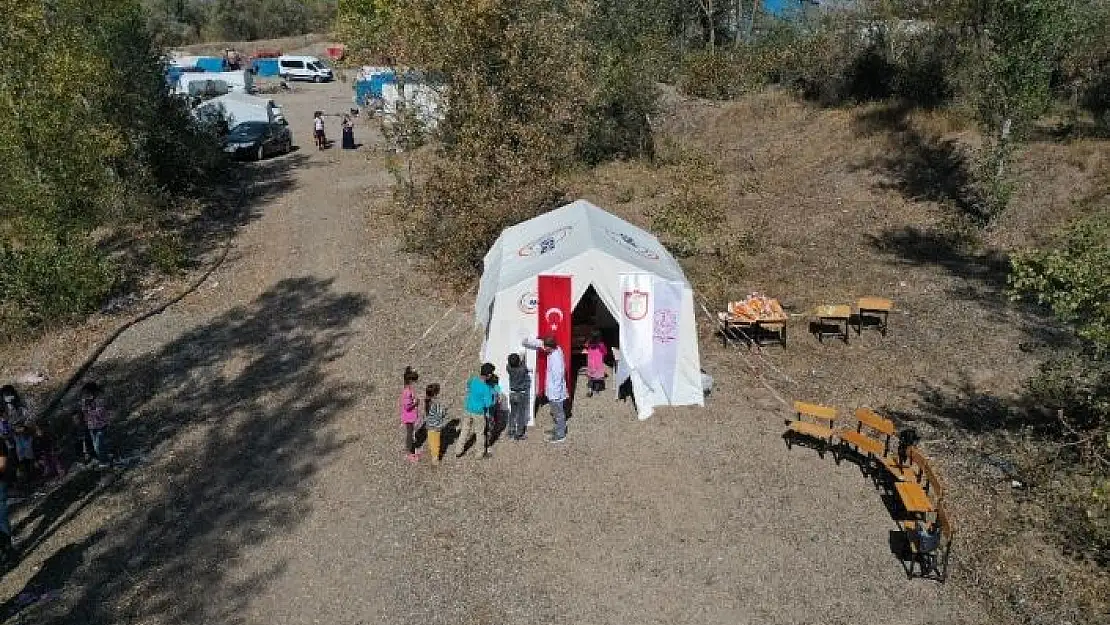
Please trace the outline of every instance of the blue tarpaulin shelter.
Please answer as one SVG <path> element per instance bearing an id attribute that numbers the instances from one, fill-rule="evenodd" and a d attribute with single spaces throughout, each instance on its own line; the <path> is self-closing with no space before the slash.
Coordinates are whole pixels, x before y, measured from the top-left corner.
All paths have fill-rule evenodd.
<path id="1" fill-rule="evenodd" d="M 256 75 L 266 77 L 279 76 L 279 64 L 277 58 L 257 58 L 253 60 L 252 65 Z"/>
<path id="2" fill-rule="evenodd" d="M 384 85 L 397 83 L 396 75 L 391 71 L 371 75 L 367 78 L 357 81 L 354 86 L 356 102 L 361 104 L 366 102 L 370 98 L 381 98 Z"/>
<path id="3" fill-rule="evenodd" d="M 196 67 L 206 72 L 220 72 L 224 71 L 224 60 L 219 57 L 198 57 L 196 61 Z"/>

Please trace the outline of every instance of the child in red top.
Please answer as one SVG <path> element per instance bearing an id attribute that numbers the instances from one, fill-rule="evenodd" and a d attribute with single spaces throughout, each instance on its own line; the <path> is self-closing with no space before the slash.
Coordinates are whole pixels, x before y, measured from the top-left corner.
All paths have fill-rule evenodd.
<path id="1" fill-rule="evenodd" d="M 419 378 L 419 374 L 410 367 L 406 367 L 403 377 L 404 385 L 399 400 L 399 409 L 401 421 L 405 431 L 405 448 L 410 462 L 416 462 L 420 459 L 416 449 L 416 439 L 415 434 L 417 423 L 419 419 L 419 402 L 414 387 Z"/>

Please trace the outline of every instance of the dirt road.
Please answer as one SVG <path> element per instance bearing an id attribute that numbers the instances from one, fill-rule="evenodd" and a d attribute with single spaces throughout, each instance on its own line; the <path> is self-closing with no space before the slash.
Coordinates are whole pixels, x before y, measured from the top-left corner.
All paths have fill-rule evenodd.
<path id="1" fill-rule="evenodd" d="M 122 409 L 115 435 L 132 448 L 150 450 L 147 463 L 119 473 L 84 472 L 16 516 L 28 558 L 2 581 L 7 614 L 16 612 L 19 592 L 61 589 L 61 596 L 25 608 L 22 614 L 52 623 L 399 623 L 706 623 L 904 623 L 910 609 L 917 623 L 978 623 L 977 607 L 955 588 L 906 580 L 888 545 L 893 526 L 878 494 L 849 462 L 838 466 L 806 449 L 785 450 L 780 439 L 783 408 L 754 384 L 720 388 L 707 410 L 663 411 L 650 421 L 637 424 L 630 409 L 605 397 L 580 403 L 565 447 L 548 447 L 538 428 L 527 442 L 497 444 L 493 460 L 450 457 L 440 469 L 404 462 L 395 407 L 401 372 L 408 363 L 448 387 L 448 402 L 457 415 L 462 377 L 476 363 L 477 343 L 465 305 L 445 315 L 398 247 L 397 232 L 381 205 L 390 181 L 383 155 L 311 147 L 311 111 L 342 112 L 349 104 L 348 86 L 300 85 L 296 93 L 279 96 L 294 127 L 299 152 L 261 163 L 256 201 L 227 262 L 194 296 L 121 338 L 97 369 Z M 735 367 L 735 357 L 706 346 L 707 369 Z M 409 350 L 424 329 L 443 316 L 435 332 Z M 328 117 L 329 131 L 338 140 L 339 118 Z"/>

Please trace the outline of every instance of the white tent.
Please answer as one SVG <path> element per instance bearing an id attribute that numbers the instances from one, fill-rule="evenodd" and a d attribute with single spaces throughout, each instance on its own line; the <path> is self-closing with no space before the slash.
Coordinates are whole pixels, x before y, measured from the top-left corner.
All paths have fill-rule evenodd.
<path id="1" fill-rule="evenodd" d="M 521 340 L 541 335 L 537 307 L 539 275 L 569 276 L 571 280 L 571 307 L 577 306 L 591 286 L 607 312 L 606 316 L 619 330 L 621 356 L 614 388 L 630 377 L 640 419 L 647 418 L 659 405 L 704 405 L 692 290 L 678 262 L 651 234 L 581 199 L 565 206 L 504 230 L 487 254 L 476 302 L 477 323 L 486 331 L 481 357 L 503 371 L 508 354 L 521 351 Z M 527 351 L 530 368 L 535 368 L 535 352 Z"/>

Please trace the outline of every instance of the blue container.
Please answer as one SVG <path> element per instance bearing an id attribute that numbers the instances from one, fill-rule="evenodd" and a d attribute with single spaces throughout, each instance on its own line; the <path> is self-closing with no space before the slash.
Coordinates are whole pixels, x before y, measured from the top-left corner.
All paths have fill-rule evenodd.
<path id="1" fill-rule="evenodd" d="M 252 65 L 256 75 L 264 77 L 271 77 L 280 75 L 279 68 L 278 59 L 274 58 L 258 58 L 253 60 Z"/>
<path id="2" fill-rule="evenodd" d="M 219 57 L 198 57 L 196 63 L 196 67 L 205 72 L 220 72 L 224 71 L 224 60 Z"/>
<path id="3" fill-rule="evenodd" d="M 355 99 L 356 104 L 365 104 L 372 96 L 372 86 L 370 80 L 361 80 L 354 83 Z"/>
<path id="4" fill-rule="evenodd" d="M 179 79 L 184 72 L 182 68 L 171 66 L 167 68 L 166 77 L 167 82 L 171 87 L 176 85 Z"/>
<path id="5" fill-rule="evenodd" d="M 394 73 L 390 72 L 389 73 L 385 73 L 373 75 L 369 78 L 369 88 L 374 97 L 381 98 L 384 85 L 396 83 L 396 77 Z"/>

